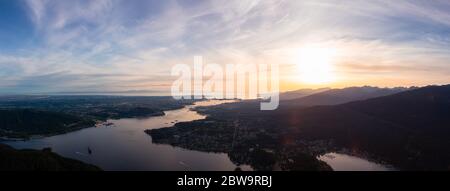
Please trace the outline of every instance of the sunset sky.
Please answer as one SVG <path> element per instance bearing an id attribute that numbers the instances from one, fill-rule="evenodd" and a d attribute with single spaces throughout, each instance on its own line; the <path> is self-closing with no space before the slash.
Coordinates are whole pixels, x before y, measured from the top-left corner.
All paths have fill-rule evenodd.
<path id="1" fill-rule="evenodd" d="M 280 65 L 280 85 L 283 90 L 317 87 L 339 87 L 368 85 L 377 86 L 421 86 L 431 84 L 450 84 L 450 0 L 422 1 L 362 0 L 342 1 L 332 0 L 215 0 L 211 1 L 195 0 L 83 0 L 79 1 L 55 0 L 0 0 L 0 94 L 17 93 L 96 92 L 124 92 L 131 91 L 161 94 L 167 93 L 174 79 L 170 75 L 171 67 L 179 63 L 192 64 L 194 55 L 202 55 L 207 63 L 228 64 L 276 63 Z"/>

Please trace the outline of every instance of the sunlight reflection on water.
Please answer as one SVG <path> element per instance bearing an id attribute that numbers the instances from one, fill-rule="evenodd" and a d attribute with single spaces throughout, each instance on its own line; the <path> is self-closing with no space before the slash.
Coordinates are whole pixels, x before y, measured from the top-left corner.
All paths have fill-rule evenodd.
<path id="1" fill-rule="evenodd" d="M 378 164 L 365 159 L 354 156 L 352 156 L 345 154 L 334 153 L 332 152 L 318 157 L 318 159 L 323 161 L 327 163 L 328 165 L 332 167 L 333 170 L 338 171 L 390 171 L 394 170 L 394 169 L 381 164 Z"/>
<path id="2" fill-rule="evenodd" d="M 188 150 L 167 145 L 156 144 L 152 143 L 151 136 L 147 135 L 143 130 L 174 126 L 173 125 L 178 122 L 185 122 L 195 120 L 204 119 L 205 117 L 190 109 L 194 107 L 199 106 L 217 105 L 225 101 L 201 101 L 192 106 L 188 106 L 181 109 L 166 111 L 164 116 L 151 117 L 142 119 L 131 118 L 131 119 L 108 120 L 107 123 L 113 123 L 109 126 L 103 125 L 96 128 L 88 128 L 66 134 L 26 141 L 10 141 L 5 143 L 19 149 L 27 148 L 36 149 L 41 149 L 47 147 L 51 147 L 53 151 L 63 156 L 79 160 L 96 165 L 105 170 L 210 170 L 235 170 L 237 166 L 231 162 L 227 154 L 221 153 L 210 153 Z M 244 165 L 240 165 L 241 170 L 251 170 L 251 167 Z M 88 148 L 92 150 L 92 154 L 88 154 Z"/>

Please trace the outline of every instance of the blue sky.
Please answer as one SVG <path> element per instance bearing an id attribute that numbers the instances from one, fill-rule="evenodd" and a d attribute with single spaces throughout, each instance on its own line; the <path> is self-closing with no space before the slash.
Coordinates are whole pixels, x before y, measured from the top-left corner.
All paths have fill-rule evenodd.
<path id="1" fill-rule="evenodd" d="M 298 73 L 293 70 L 299 50 L 306 46 L 317 46 L 336 49 L 339 53 L 333 60 L 334 67 L 333 72 L 338 78 L 333 82 L 319 85 L 337 87 L 359 85 L 402 86 L 450 83 L 450 2 L 445 0 L 423 1 L 357 0 L 351 1 L 311 0 L 298 1 L 294 0 L 217 0 L 213 1 L 193 0 L 167 0 L 161 1 L 139 0 L 82 0 L 78 1 L 44 0 L 1 0 L 0 6 L 0 93 L 25 93 L 123 91 L 166 92 L 174 79 L 170 75 L 171 66 L 178 63 L 191 64 L 194 55 L 204 56 L 207 61 L 221 64 L 240 63 L 277 62 L 281 67 L 282 88 L 286 90 L 312 86 L 297 79 Z"/>

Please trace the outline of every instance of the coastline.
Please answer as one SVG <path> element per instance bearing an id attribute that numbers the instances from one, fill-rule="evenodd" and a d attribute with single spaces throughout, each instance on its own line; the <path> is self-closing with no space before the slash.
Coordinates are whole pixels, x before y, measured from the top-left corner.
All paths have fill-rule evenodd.
<path id="1" fill-rule="evenodd" d="M 104 126 L 107 127 L 112 125 L 114 124 L 109 124 L 108 120 L 130 119 L 141 119 L 145 118 L 154 117 L 164 116 L 167 114 L 164 112 L 168 111 L 180 109 L 193 104 L 185 104 L 185 105 L 171 109 L 163 111 L 159 111 L 148 114 L 136 116 L 128 117 L 112 117 L 104 119 L 98 119 L 92 120 L 92 124 L 87 125 L 85 126 L 81 126 L 77 128 L 69 129 L 64 131 L 51 133 L 47 134 L 37 134 L 29 135 L 25 137 L 19 136 L 1 136 L 0 139 L 0 143 L 8 141 L 25 141 L 29 140 L 40 139 L 53 136 L 61 135 L 77 131 L 88 128 L 96 128 Z"/>

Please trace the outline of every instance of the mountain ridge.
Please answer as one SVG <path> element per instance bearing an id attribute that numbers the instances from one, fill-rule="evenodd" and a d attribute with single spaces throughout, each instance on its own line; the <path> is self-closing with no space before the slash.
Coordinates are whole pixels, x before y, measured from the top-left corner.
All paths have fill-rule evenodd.
<path id="1" fill-rule="evenodd" d="M 295 126 L 296 130 L 291 131 L 289 137 L 296 139 L 324 139 L 333 140 L 341 146 L 353 149 L 369 151 L 398 166 L 405 169 L 446 169 L 450 167 L 450 154 L 446 154 L 450 147 L 450 100 L 450 85 L 442 86 L 429 86 L 396 94 L 333 106 L 320 106 L 280 112 L 280 123 L 286 126 Z M 286 115 L 283 119 L 281 115 Z"/>
<path id="2" fill-rule="evenodd" d="M 331 89 L 313 94 L 303 97 L 294 99 L 286 100 L 282 100 L 281 105 L 286 106 L 290 105 L 293 106 L 305 106 L 328 105 L 337 105 L 354 101 L 364 100 L 372 98 L 390 95 L 414 89 L 413 87 L 409 88 L 398 87 L 394 88 L 383 88 L 367 86 L 363 86 L 361 87 L 350 87 L 339 89 Z"/>

